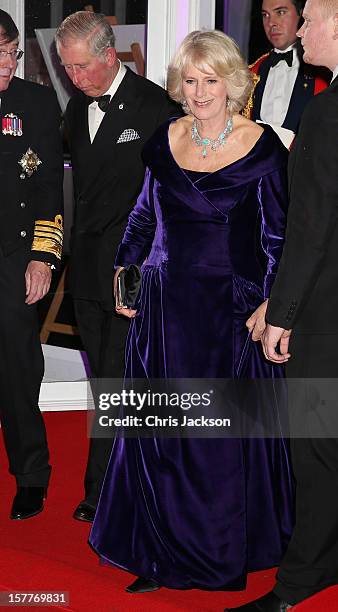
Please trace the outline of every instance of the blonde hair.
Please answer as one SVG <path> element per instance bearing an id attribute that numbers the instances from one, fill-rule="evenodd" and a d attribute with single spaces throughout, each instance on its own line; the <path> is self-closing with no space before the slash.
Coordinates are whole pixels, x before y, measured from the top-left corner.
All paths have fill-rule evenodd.
<path id="1" fill-rule="evenodd" d="M 245 106 L 251 93 L 253 85 L 253 77 L 241 54 L 238 46 L 232 38 L 217 30 L 202 30 L 189 33 L 179 47 L 168 68 L 167 87 L 170 97 L 181 104 L 186 111 L 182 89 L 183 75 L 187 67 L 191 64 L 201 72 L 209 72 L 211 68 L 219 77 L 224 78 L 228 97 L 228 109 L 232 113 L 241 111 Z"/>
<path id="2" fill-rule="evenodd" d="M 323 17 L 327 19 L 334 15 L 334 13 L 338 12 L 338 0 L 319 0 L 320 10 L 323 16 Z"/>

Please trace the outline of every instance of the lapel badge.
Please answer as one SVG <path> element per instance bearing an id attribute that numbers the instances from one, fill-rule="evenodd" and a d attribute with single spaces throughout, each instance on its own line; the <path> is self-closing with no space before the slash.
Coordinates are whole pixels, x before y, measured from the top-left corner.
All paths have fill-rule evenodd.
<path id="1" fill-rule="evenodd" d="M 10 113 L 5 115 L 2 119 L 2 135 L 18 136 L 22 136 L 22 120 L 12 113 Z"/>
<path id="2" fill-rule="evenodd" d="M 35 152 L 30 148 L 29 148 L 18 163 L 20 164 L 23 170 L 29 178 L 33 173 L 33 172 L 37 170 L 38 166 L 42 163 Z M 20 176 L 20 178 L 23 178 L 23 172 Z"/>
<path id="3" fill-rule="evenodd" d="M 118 110 L 123 110 L 124 108 L 124 103 L 120 103 L 118 108 L 120 109 Z"/>

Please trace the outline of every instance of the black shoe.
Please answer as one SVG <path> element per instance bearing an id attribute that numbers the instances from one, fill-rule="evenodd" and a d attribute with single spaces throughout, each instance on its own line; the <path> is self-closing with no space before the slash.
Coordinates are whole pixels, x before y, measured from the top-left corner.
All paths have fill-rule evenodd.
<path id="1" fill-rule="evenodd" d="M 279 597 L 272 591 L 262 597 L 254 601 L 239 607 L 235 608 L 225 608 L 224 612 L 231 612 L 229 611 L 238 612 L 285 612 L 293 607 L 291 605 L 279 599 Z"/>
<path id="2" fill-rule="evenodd" d="M 73 514 L 73 518 L 80 521 L 92 523 L 94 520 L 95 515 L 96 511 L 96 508 L 84 501 L 82 501 L 77 507 L 74 512 Z"/>
<path id="3" fill-rule="evenodd" d="M 161 588 L 161 587 L 155 580 L 151 579 L 146 579 L 139 577 L 130 585 L 125 588 L 126 592 L 134 594 L 141 593 L 145 593 L 155 591 Z"/>
<path id="4" fill-rule="evenodd" d="M 47 495 L 45 487 L 22 487 L 18 486 L 16 494 L 14 498 L 11 510 L 10 517 L 13 520 L 20 520 L 27 519 L 36 515 L 42 511 L 44 506 L 44 501 Z"/>

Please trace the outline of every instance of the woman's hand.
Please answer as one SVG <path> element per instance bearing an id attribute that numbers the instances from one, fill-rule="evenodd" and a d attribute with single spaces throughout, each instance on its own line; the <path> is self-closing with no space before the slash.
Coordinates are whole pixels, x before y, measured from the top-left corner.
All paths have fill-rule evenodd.
<path id="1" fill-rule="evenodd" d="M 138 312 L 135 310 L 123 307 L 117 307 L 117 305 L 115 309 L 118 314 L 125 316 L 129 318 L 134 318 Z"/>
<path id="2" fill-rule="evenodd" d="M 117 283 L 117 279 L 120 272 L 124 269 L 123 267 L 119 267 L 116 271 L 115 276 L 114 274 L 113 289 L 113 293 L 115 301 L 115 309 L 118 314 L 125 316 L 129 318 L 134 318 L 136 315 L 137 311 L 129 308 L 123 307 L 116 305 Z"/>
<path id="3" fill-rule="evenodd" d="M 268 298 L 257 308 L 247 321 L 246 325 L 250 332 L 252 332 L 252 341 L 258 341 L 260 340 L 265 329 L 266 325 L 265 317 L 268 303 Z"/>

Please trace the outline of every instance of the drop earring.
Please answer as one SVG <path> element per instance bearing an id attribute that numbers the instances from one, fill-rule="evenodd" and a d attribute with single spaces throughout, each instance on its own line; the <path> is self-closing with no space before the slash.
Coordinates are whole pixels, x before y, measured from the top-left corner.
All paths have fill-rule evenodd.
<path id="1" fill-rule="evenodd" d="M 184 112 L 188 114 L 189 112 L 190 114 L 190 109 L 188 105 L 186 100 L 184 98 L 181 102 L 182 108 Z"/>

